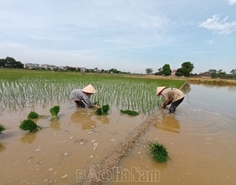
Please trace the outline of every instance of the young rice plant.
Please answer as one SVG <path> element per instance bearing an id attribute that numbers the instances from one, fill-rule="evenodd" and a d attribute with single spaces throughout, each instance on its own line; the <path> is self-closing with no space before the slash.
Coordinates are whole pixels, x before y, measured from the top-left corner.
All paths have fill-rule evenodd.
<path id="1" fill-rule="evenodd" d="M 0 124 L 0 134 L 2 134 L 2 132 L 6 129 L 4 125 Z"/>
<path id="2" fill-rule="evenodd" d="M 120 110 L 121 113 L 127 114 L 131 116 L 135 116 L 140 114 L 139 113 L 135 111 L 130 110 L 126 109 L 128 110 Z"/>
<path id="3" fill-rule="evenodd" d="M 108 115 L 109 108 L 110 108 L 108 104 L 104 105 L 100 108 L 97 109 L 96 114 L 99 115 Z"/>
<path id="4" fill-rule="evenodd" d="M 149 147 L 150 147 L 151 154 L 154 160 L 157 162 L 163 163 L 170 159 L 169 155 L 167 151 L 167 150 L 163 144 L 155 143 L 149 143 Z"/>
<path id="5" fill-rule="evenodd" d="M 57 121 L 59 119 L 58 114 L 60 110 L 60 106 L 55 106 L 51 108 L 50 111 L 50 112 L 52 116 L 51 120 L 53 121 Z"/>
<path id="6" fill-rule="evenodd" d="M 20 125 L 20 127 L 19 125 L 20 129 L 25 130 L 23 131 L 35 132 L 40 131 L 38 130 L 43 129 L 39 126 L 33 121 L 29 119 L 25 120 L 23 120 Z"/>

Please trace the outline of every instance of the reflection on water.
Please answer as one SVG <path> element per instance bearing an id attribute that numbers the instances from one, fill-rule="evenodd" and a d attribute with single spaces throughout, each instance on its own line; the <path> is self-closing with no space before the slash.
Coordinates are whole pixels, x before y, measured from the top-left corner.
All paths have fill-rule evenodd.
<path id="1" fill-rule="evenodd" d="M 5 149 L 6 151 L 6 148 L 0 141 L 0 153 L 4 151 Z"/>
<path id="2" fill-rule="evenodd" d="M 78 108 L 71 116 L 71 121 L 74 123 L 80 124 L 82 129 L 85 130 L 90 129 L 96 127 L 96 122 L 90 118 L 95 115 L 88 109 L 82 109 Z"/>
<path id="3" fill-rule="evenodd" d="M 58 121 L 53 121 L 50 123 L 50 127 L 56 130 L 60 130 L 60 122 Z"/>
<path id="4" fill-rule="evenodd" d="M 36 137 L 36 134 L 38 133 L 28 133 L 26 134 L 20 139 L 22 143 L 31 144 L 33 143 Z"/>
<path id="5" fill-rule="evenodd" d="M 107 116 L 101 115 L 102 116 L 97 116 L 97 120 L 101 121 L 103 124 L 109 124 L 110 120 Z"/>
<path id="6" fill-rule="evenodd" d="M 175 114 L 163 114 L 165 113 L 161 111 L 158 111 L 161 113 L 162 112 L 162 117 L 159 121 L 154 124 L 154 126 L 155 128 L 164 130 L 172 132 L 179 133 L 180 131 L 180 126 L 179 122 L 176 118 Z"/>

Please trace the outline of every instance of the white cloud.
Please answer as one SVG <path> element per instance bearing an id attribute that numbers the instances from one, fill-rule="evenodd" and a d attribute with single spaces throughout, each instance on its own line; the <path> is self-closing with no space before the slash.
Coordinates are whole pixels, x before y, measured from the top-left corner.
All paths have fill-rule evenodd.
<path id="1" fill-rule="evenodd" d="M 229 4 L 232 5 L 236 3 L 236 0 L 229 0 Z"/>
<path id="2" fill-rule="evenodd" d="M 229 17 L 225 17 L 221 22 L 219 17 L 218 15 L 214 15 L 212 18 L 208 18 L 206 21 L 202 22 L 199 26 L 200 27 L 207 28 L 205 29 L 211 30 L 216 33 L 220 34 L 224 34 L 226 35 L 236 30 L 236 21 L 230 22 L 226 22 L 228 18 Z"/>

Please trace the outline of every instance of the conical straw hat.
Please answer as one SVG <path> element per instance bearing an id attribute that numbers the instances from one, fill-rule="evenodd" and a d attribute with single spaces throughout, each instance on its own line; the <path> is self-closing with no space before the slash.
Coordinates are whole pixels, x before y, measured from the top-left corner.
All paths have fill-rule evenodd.
<path id="1" fill-rule="evenodd" d="M 88 93 L 92 94 L 96 93 L 96 91 L 92 85 L 90 83 L 89 85 L 83 88 L 82 91 Z"/>
<path id="2" fill-rule="evenodd" d="M 156 92 L 157 97 L 158 96 L 160 92 L 166 88 L 166 86 L 160 86 L 162 87 L 157 87 Z"/>

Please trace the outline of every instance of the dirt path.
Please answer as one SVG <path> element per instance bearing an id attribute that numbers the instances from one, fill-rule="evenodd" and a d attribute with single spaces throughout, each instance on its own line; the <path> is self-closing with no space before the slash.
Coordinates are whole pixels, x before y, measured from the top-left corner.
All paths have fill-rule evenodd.
<path id="1" fill-rule="evenodd" d="M 100 173 L 103 172 L 110 171 L 119 164 L 119 162 L 121 159 L 123 157 L 129 153 L 129 152 L 132 148 L 133 143 L 135 143 L 138 138 L 144 133 L 145 133 L 150 126 L 155 123 L 156 119 L 156 115 L 158 111 L 148 116 L 146 121 L 135 130 L 119 147 L 114 151 L 102 160 L 93 170 L 94 170 L 96 175 L 88 179 L 87 180 L 84 184 L 87 185 L 97 185 L 104 181 L 108 178 L 108 173 Z"/>

